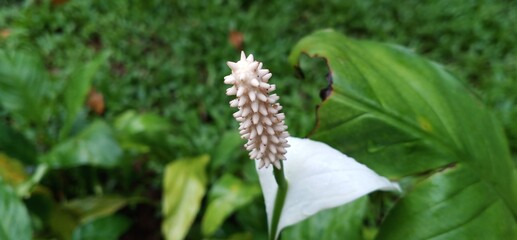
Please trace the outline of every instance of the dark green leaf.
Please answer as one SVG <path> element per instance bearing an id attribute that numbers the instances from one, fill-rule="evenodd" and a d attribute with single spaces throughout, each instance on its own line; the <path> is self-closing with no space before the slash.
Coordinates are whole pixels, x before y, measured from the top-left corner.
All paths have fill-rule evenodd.
<path id="1" fill-rule="evenodd" d="M 513 232 L 513 227 L 492 225 L 502 219 L 508 220 L 508 213 L 503 213 L 505 209 L 517 217 L 517 179 L 501 126 L 492 115 L 462 84 L 439 65 L 421 58 L 407 50 L 396 46 L 366 41 L 351 40 L 333 31 L 319 31 L 303 39 L 297 44 L 290 57 L 291 63 L 296 65 L 302 52 L 312 56 L 324 57 L 329 67 L 332 81 L 331 92 L 319 108 L 319 121 L 313 137 L 327 143 L 359 160 L 383 175 L 399 177 L 436 170 L 454 164 L 460 165 L 475 175 L 480 183 L 492 189 L 496 204 L 489 214 L 470 215 L 473 205 L 483 205 L 486 201 L 480 198 L 469 198 L 471 209 L 456 213 L 444 211 L 443 216 L 411 214 L 393 221 L 388 215 L 386 222 L 393 222 L 390 226 L 404 226 L 417 222 L 428 221 L 428 230 L 437 235 L 443 232 L 437 226 L 446 225 L 450 227 L 449 231 L 462 232 L 468 231 L 469 225 L 454 225 L 460 222 L 484 222 L 493 227 L 490 236 L 499 236 Z M 442 188 L 434 191 L 409 192 L 408 197 L 422 201 L 435 196 L 437 191 L 443 193 Z M 459 195 L 471 184 L 467 180 L 458 182 L 446 181 L 450 188 L 454 187 Z M 381 227 L 388 239 L 401 239 L 409 237 L 396 231 L 393 235 L 387 234 L 392 230 Z M 427 207 L 457 206 L 456 202 L 448 198 Z M 408 204 L 395 207 L 402 212 L 409 212 Z M 453 239 L 470 239 L 465 235 L 459 234 Z M 516 234 L 507 238 L 517 238 Z"/>
<path id="2" fill-rule="evenodd" d="M 7 240 L 28 240 L 32 239 L 32 232 L 30 220 L 29 215 L 23 203 L 17 196 L 13 189 L 4 182 L 0 176 L 0 239 Z"/>
<path id="3" fill-rule="evenodd" d="M 214 149 L 213 156 L 213 169 L 216 169 L 220 167 L 229 163 L 229 161 L 235 161 L 239 153 L 242 153 L 238 149 L 242 147 L 244 143 L 237 131 L 232 130 L 226 132 L 223 134 L 219 143 Z M 237 164 L 236 166 L 241 166 Z"/>
<path id="4" fill-rule="evenodd" d="M 281 235 L 283 239 L 305 239 L 309 240 L 312 239 L 331 240 L 335 239 L 360 240 L 364 239 L 362 236 L 363 218 L 365 214 L 368 201 L 367 197 L 363 197 L 345 205 L 335 208 L 322 211 L 302 222 L 283 230 Z"/>
<path id="5" fill-rule="evenodd" d="M 5 153 L 11 157 L 19 160 L 26 164 L 32 164 L 36 162 L 36 157 L 37 153 L 34 144 L 25 138 L 25 136 L 6 125 L 0 122 L 0 151 Z"/>
<path id="6" fill-rule="evenodd" d="M 14 53 L 7 53 L 0 50 L 0 104 L 11 113 L 22 117 L 27 121 L 32 121 L 41 123 L 50 117 L 52 102 L 55 96 L 54 87 L 46 70 L 41 60 L 36 55 L 18 52 Z"/>
<path id="7" fill-rule="evenodd" d="M 69 129 L 77 116 L 78 112 L 84 107 L 86 97 L 91 88 L 91 84 L 95 76 L 99 69 L 107 60 L 108 54 L 100 54 L 90 62 L 84 65 L 80 65 L 71 75 L 69 79 L 65 83 L 63 95 L 64 103 L 67 113 L 65 124 L 61 133 L 63 135 L 68 134 Z"/>
<path id="8" fill-rule="evenodd" d="M 467 168 L 459 166 L 436 174 L 416 185 L 414 189 L 396 205 L 383 225 L 377 239 L 400 239 L 404 236 L 411 236 L 411 239 L 513 239 L 512 235 L 517 237 L 517 227 L 516 220 L 505 204 L 490 185 L 483 181 Z"/>
<path id="9" fill-rule="evenodd" d="M 225 175 L 214 184 L 209 193 L 209 200 L 207 209 L 203 217 L 202 224 L 202 229 L 203 235 L 208 236 L 212 235 L 221 225 L 227 217 L 237 209 L 250 203 L 256 196 L 260 195 L 260 188 L 257 184 L 248 185 L 241 180 L 231 175 Z"/>
<path id="10" fill-rule="evenodd" d="M 81 131 L 78 135 L 59 144 L 48 153 L 42 157 L 41 161 L 55 168 L 72 167 L 82 165 L 89 165 L 103 167 L 114 167 L 121 163 L 120 158 L 122 151 L 118 144 L 115 140 L 111 129 L 107 124 L 102 121 L 96 121 Z"/>
<path id="11" fill-rule="evenodd" d="M 199 210 L 202 198 L 205 194 L 207 178 L 205 168 L 209 161 L 209 155 L 204 155 L 199 157 L 177 160 L 167 165 L 165 171 L 163 191 L 163 211 L 164 219 L 162 223 L 162 232 L 166 239 L 171 240 L 182 239 L 185 237 Z"/>
<path id="12" fill-rule="evenodd" d="M 129 228 L 131 224 L 131 220 L 125 217 L 118 215 L 113 215 L 94 220 L 85 224 L 81 225 L 74 230 L 72 238 L 74 240 L 115 240 L 120 239 L 120 236 Z"/>

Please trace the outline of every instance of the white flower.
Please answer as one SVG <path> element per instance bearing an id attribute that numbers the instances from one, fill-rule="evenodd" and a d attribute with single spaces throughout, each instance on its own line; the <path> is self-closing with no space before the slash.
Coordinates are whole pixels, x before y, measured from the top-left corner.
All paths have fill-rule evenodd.
<path id="1" fill-rule="evenodd" d="M 226 62 L 233 72 L 224 78 L 224 83 L 233 85 L 225 91 L 229 95 L 236 95 L 236 99 L 230 101 L 230 106 L 240 109 L 232 115 L 241 123 L 239 129 L 242 138 L 248 140 L 245 146 L 249 152 L 250 158 L 258 160 L 258 168 L 267 167 L 272 164 L 279 169 L 281 168 L 280 160 L 285 160 L 286 149 L 289 145 L 286 138 L 290 135 L 286 132 L 287 127 L 284 122 L 285 115 L 279 112 L 282 108 L 278 102 L 279 98 L 276 94 L 269 95 L 269 93 L 275 90 L 277 86 L 267 83 L 272 75 L 268 69 L 263 69 L 261 62 L 255 61 L 251 54 L 246 58 L 244 52 L 241 52 L 241 59 L 237 62 Z"/>
<path id="2" fill-rule="evenodd" d="M 353 201 L 376 190 L 400 191 L 398 184 L 393 183 L 362 164 L 321 142 L 305 139 L 290 137 L 289 141 L 292 146 L 287 155 L 287 160 L 284 165 L 284 172 L 288 185 L 288 189 L 275 236 L 277 237 L 283 228 L 298 223 L 322 210 L 339 206 Z M 278 190 L 278 185 L 270 169 L 257 170 L 264 197 L 269 226 L 271 227 L 276 195 Z"/>

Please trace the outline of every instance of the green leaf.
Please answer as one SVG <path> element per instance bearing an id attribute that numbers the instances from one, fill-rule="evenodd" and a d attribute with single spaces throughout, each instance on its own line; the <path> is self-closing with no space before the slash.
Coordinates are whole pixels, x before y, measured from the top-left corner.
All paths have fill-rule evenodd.
<path id="1" fill-rule="evenodd" d="M 5 153 L 11 157 L 19 160 L 26 164 L 32 164 L 36 162 L 37 151 L 34 144 L 27 139 L 24 135 L 4 124 L 0 121 L 0 151 Z"/>
<path id="2" fill-rule="evenodd" d="M 129 149 L 133 149 L 142 152 L 169 150 L 171 146 L 167 144 L 167 134 L 171 129 L 171 125 L 165 118 L 153 113 L 144 113 L 140 114 L 132 110 L 129 110 L 117 117 L 114 124 L 115 129 L 117 132 L 117 136 L 121 143 L 122 147 Z"/>
<path id="3" fill-rule="evenodd" d="M 60 135 L 64 136 L 68 133 L 73 122 L 76 119 L 77 115 L 84 106 L 86 97 L 88 93 L 91 88 L 91 84 L 95 76 L 99 69 L 106 61 L 109 56 L 107 53 L 99 55 L 91 61 L 85 64 L 86 65 L 81 65 L 74 70 L 69 78 L 65 83 L 63 95 L 65 108 L 66 108 L 66 116 L 65 124 Z"/>
<path id="4" fill-rule="evenodd" d="M 53 207 L 49 217 L 49 224 L 54 233 L 58 235 L 62 239 L 71 239 L 75 231 L 88 231 L 98 225 L 96 222 L 97 219 L 102 219 L 111 215 L 126 205 L 128 200 L 123 197 L 114 195 L 107 195 L 105 196 L 95 196 L 73 200 L 69 202 Z M 91 234 L 89 233 L 76 233 L 79 234 Z M 81 226 L 81 224 L 85 224 L 85 226 Z M 94 226 L 88 226 L 92 224 Z"/>
<path id="5" fill-rule="evenodd" d="M 237 156 L 242 152 L 237 150 L 243 146 L 243 141 L 237 131 L 232 130 L 226 132 L 223 134 L 219 143 L 214 149 L 213 156 L 213 161 L 212 165 L 213 169 L 217 169 L 228 163 L 229 161 L 236 160 Z M 240 167 L 237 163 L 236 166 Z"/>
<path id="6" fill-rule="evenodd" d="M 4 51 L 0 51 L 0 103 L 4 109 L 15 115 L 21 116 L 26 121 L 32 121 L 38 123 L 42 123 L 50 117 L 51 109 L 53 105 L 53 100 L 55 96 L 54 87 L 46 70 L 40 58 L 33 54 L 18 52 L 8 53 Z"/>
<path id="7" fill-rule="evenodd" d="M 379 239 L 399 239 L 403 236 L 410 236 L 414 239 L 513 239 L 517 234 L 517 227 L 516 220 L 503 201 L 489 184 L 481 180 L 466 167 L 461 165 L 438 173 L 416 185 L 414 189 L 393 208 L 388 218 L 384 223 L 377 237 Z"/>
<path id="8" fill-rule="evenodd" d="M 80 223 L 79 217 L 71 211 L 66 209 L 61 206 L 55 206 L 50 213 L 48 223 L 50 228 L 53 232 L 56 235 L 62 240 L 68 240 L 72 238 L 73 233 L 76 228 Z"/>
<path id="9" fill-rule="evenodd" d="M 319 31 L 301 40 L 295 47 L 289 61 L 295 66 L 302 52 L 314 57 L 324 57 L 330 69 L 331 92 L 318 109 L 318 123 L 312 138 L 326 142 L 369 166 L 382 175 L 394 177 L 401 177 L 413 174 L 428 174 L 450 166 L 460 166 L 473 174 L 479 183 L 492 189 L 496 202 L 494 213 L 473 215 L 466 211 L 442 211 L 440 215 L 412 214 L 392 221 L 389 214 L 385 223 L 393 222 L 390 226 L 407 226 L 411 223 L 427 221 L 427 230 L 420 228 L 414 231 L 431 231 L 438 237 L 444 229 L 435 226 L 448 225 L 448 231 L 464 232 L 469 229 L 468 225 L 454 224 L 459 222 L 480 221 L 492 226 L 492 231 L 485 233 L 495 237 L 507 233 L 512 233 L 506 238 L 517 238 L 507 225 L 501 228 L 494 224 L 502 219 L 509 220 L 508 211 L 517 216 L 517 179 L 501 126 L 487 109 L 456 79 L 439 65 L 426 60 L 403 48 L 386 44 L 349 39 L 333 31 Z M 432 198 L 438 193 L 443 193 L 443 187 L 431 191 L 410 192 L 407 196 L 425 203 L 425 198 Z M 467 180 L 444 181 L 447 187 L 455 187 L 455 194 L 460 194 L 471 185 Z M 382 239 L 405 239 L 408 235 L 387 233 L 393 230 L 381 226 Z M 442 202 L 430 202 L 429 208 L 438 208 L 442 206 L 459 206 L 451 199 L 447 198 Z M 482 205 L 486 200 L 479 198 L 469 198 L 470 203 L 461 206 Z M 397 211 L 410 212 L 408 205 L 396 205 Z M 465 234 L 452 239 L 470 239 Z"/>
<path id="10" fill-rule="evenodd" d="M 166 239 L 171 240 L 184 239 L 199 210 L 202 198 L 205 194 L 207 181 L 206 170 L 206 166 L 209 161 L 209 155 L 204 155 L 199 157 L 177 160 L 167 165 L 165 171 L 163 191 L 163 211 L 164 219 L 162 223 L 162 232 Z"/>
<path id="11" fill-rule="evenodd" d="M 108 216 L 114 213 L 123 207 L 127 204 L 127 199 L 121 196 L 113 195 L 106 195 L 102 196 L 95 196 L 73 200 L 62 205 L 62 207 L 74 213 L 74 215 L 78 216 L 81 223 L 88 222 L 101 217 Z"/>
<path id="12" fill-rule="evenodd" d="M 362 230 L 363 218 L 366 212 L 368 201 L 367 197 L 363 197 L 352 202 L 342 206 L 320 212 L 304 221 L 283 230 L 282 234 L 282 238 L 287 239 L 305 239 L 309 240 L 312 239 L 331 240 L 335 239 L 362 240 Z"/>
<path id="13" fill-rule="evenodd" d="M 32 239 L 32 232 L 30 220 L 29 215 L 23 203 L 17 196 L 13 189 L 4 182 L 0 176 L 0 239 L 11 240 L 28 240 Z"/>
<path id="14" fill-rule="evenodd" d="M 226 174 L 214 184 L 209 193 L 208 207 L 203 217 L 202 224 L 202 229 L 203 235 L 208 236 L 212 235 L 221 225 L 227 217 L 237 209 L 250 203 L 256 196 L 260 195 L 260 188 L 257 184 L 248 185 L 238 178 L 228 174 Z"/>
<path id="15" fill-rule="evenodd" d="M 126 217 L 119 215 L 113 215 L 94 220 L 85 224 L 81 225 L 74 230 L 72 238 L 74 240 L 115 240 L 120 239 L 120 236 L 126 231 L 127 231 L 131 224 L 131 220 Z"/>
<path id="16" fill-rule="evenodd" d="M 122 151 L 118 144 L 115 140 L 111 128 L 104 122 L 99 120 L 94 122 L 84 129 L 77 135 L 57 145 L 48 153 L 41 158 L 41 161 L 54 168 L 72 167 L 82 165 L 89 165 L 103 167 L 113 167 L 120 164 Z"/>

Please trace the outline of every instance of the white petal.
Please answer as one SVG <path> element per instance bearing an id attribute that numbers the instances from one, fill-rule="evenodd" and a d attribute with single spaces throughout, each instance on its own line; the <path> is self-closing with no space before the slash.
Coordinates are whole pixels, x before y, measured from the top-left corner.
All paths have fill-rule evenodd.
<path id="1" fill-rule="evenodd" d="M 339 206 L 350 202 L 373 191 L 382 190 L 400 191 L 400 186 L 377 174 L 372 170 L 329 146 L 323 143 L 306 139 L 290 137 L 288 141 L 291 146 L 287 151 L 284 169 L 289 186 L 276 235 L 284 228 L 297 223 L 313 215 L 322 210 Z M 257 169 L 265 201 L 269 227 L 270 227 L 275 198 L 278 187 L 273 175 L 273 168 Z"/>

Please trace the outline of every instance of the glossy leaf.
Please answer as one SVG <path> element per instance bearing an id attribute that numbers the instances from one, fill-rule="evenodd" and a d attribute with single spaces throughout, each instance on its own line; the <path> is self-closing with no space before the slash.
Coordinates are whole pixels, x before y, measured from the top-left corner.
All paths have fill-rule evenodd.
<path id="1" fill-rule="evenodd" d="M 55 94 L 54 87 L 46 70 L 40 58 L 33 54 L 18 52 L 10 52 L 0 51 L 0 103 L 4 109 L 15 115 L 22 117 L 26 121 L 31 121 L 41 123 L 49 118 Z"/>
<path id="2" fill-rule="evenodd" d="M 363 224 L 363 219 L 367 209 L 368 200 L 365 196 L 348 204 L 338 207 L 322 211 L 307 219 L 293 226 L 286 228 L 282 233 L 282 239 L 291 239 L 308 240 L 312 239 L 329 240 L 339 239 L 356 240 L 363 240 L 362 232 Z"/>
<path id="3" fill-rule="evenodd" d="M 227 174 L 217 181 L 214 184 L 210 191 L 208 201 L 208 206 L 202 221 L 202 229 L 203 235 L 208 236 L 212 235 L 221 225 L 228 216 L 237 209 L 246 205 L 252 201 L 256 196 L 260 195 L 260 187 L 257 185 L 247 184 L 238 178 Z"/>
<path id="4" fill-rule="evenodd" d="M 102 121 L 96 121 L 84 129 L 74 137 L 63 142 L 54 147 L 50 152 L 43 156 L 42 155 L 41 161 L 55 168 L 72 167 L 82 165 L 89 165 L 103 167 L 113 167 L 120 164 L 120 158 L 122 151 L 118 144 L 115 140 L 111 129 L 107 124 Z"/>
<path id="5" fill-rule="evenodd" d="M 209 161 L 209 155 L 204 155 L 199 157 L 177 160 L 167 165 L 165 170 L 163 190 L 163 208 L 162 210 L 164 217 L 162 224 L 162 232 L 165 238 L 169 240 L 175 240 L 184 239 L 199 210 L 203 196 L 205 195 L 207 179 L 206 172 L 206 166 Z"/>
<path id="6" fill-rule="evenodd" d="M 462 211 L 446 211 L 447 208 L 458 207 L 459 202 L 445 196 L 441 202 L 433 200 L 450 189 L 458 196 L 476 196 L 480 190 L 466 193 L 472 183 L 468 180 L 452 179 L 453 175 L 444 175 L 440 180 L 441 187 L 435 189 L 422 183 L 417 185 L 386 219 L 386 226 L 381 226 L 381 239 L 403 239 L 409 236 L 435 236 L 439 239 L 444 236 L 444 229 L 457 233 L 452 239 L 469 239 L 470 222 L 484 222 L 493 228 L 484 235 L 493 238 L 507 234 L 507 238 L 517 238 L 511 226 L 514 222 L 508 215 L 517 216 L 517 179 L 501 126 L 487 109 L 456 79 L 439 65 L 419 57 L 410 51 L 396 46 L 366 41 L 353 40 L 333 31 L 319 31 L 301 40 L 295 47 L 290 57 L 291 64 L 298 65 L 300 54 L 305 53 L 312 57 L 324 57 L 330 70 L 331 92 L 318 109 L 318 124 L 312 137 L 322 141 L 356 158 L 381 174 L 393 177 L 401 177 L 413 174 L 431 173 L 444 168 L 459 165 L 483 186 L 492 190 L 493 200 L 477 197 L 465 198 L 461 205 Z M 412 204 L 402 204 L 406 201 L 414 201 L 428 208 L 417 214 L 411 209 Z M 402 227 L 425 222 L 427 227 Z M 475 208 L 492 201 L 493 204 L 486 208 Z M 500 228 L 497 224 L 502 219 L 509 221 Z M 486 211 L 470 214 L 476 209 Z M 395 230 L 396 225 L 406 230 Z M 417 191 L 418 186 L 425 190 Z M 434 176 L 428 180 L 434 182 Z"/>
<path id="7" fill-rule="evenodd" d="M 380 190 L 400 190 L 398 185 L 377 174 L 370 169 L 322 142 L 291 137 L 287 140 L 291 146 L 287 152 L 284 164 L 284 171 L 288 184 L 288 189 L 278 225 L 276 236 L 283 228 L 297 223 L 325 209 L 337 207 L 353 201 L 373 191 Z M 274 204 L 278 187 L 273 174 L 272 168 L 257 170 L 264 197 L 269 224 L 271 224 Z"/>
<path id="8" fill-rule="evenodd" d="M 30 220 L 29 215 L 24 205 L 10 186 L 8 186 L 0 177 L 0 239 L 11 240 L 28 240 L 32 239 L 32 233 L 31 224 Z"/>
<path id="9" fill-rule="evenodd" d="M 409 236 L 413 239 L 510 239 L 517 235 L 517 227 L 516 220 L 503 201 L 490 185 L 480 179 L 465 166 L 461 165 L 436 174 L 415 186 L 415 188 L 392 209 L 389 216 L 384 223 L 376 239 L 401 239 L 401 236 Z"/>
<path id="10" fill-rule="evenodd" d="M 130 227 L 131 221 L 126 217 L 118 215 L 113 215 L 94 220 L 85 224 L 81 225 L 74 230 L 72 238 L 74 240 L 115 240 L 120 239 L 120 236 Z"/>

